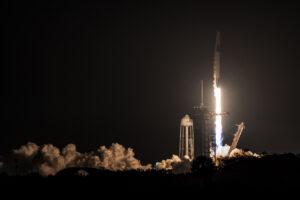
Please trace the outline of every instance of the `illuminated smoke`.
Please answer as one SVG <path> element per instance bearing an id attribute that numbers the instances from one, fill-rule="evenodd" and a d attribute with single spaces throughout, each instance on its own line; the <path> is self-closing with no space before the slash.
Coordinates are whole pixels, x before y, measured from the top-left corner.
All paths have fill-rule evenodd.
<path id="1" fill-rule="evenodd" d="M 164 160 L 161 161 L 156 163 L 155 168 L 159 170 L 169 170 L 173 169 L 174 164 L 181 162 L 181 159 L 176 155 L 172 155 L 172 158 Z"/>
<path id="2" fill-rule="evenodd" d="M 191 172 L 192 160 L 187 156 L 181 159 L 177 155 L 173 155 L 170 159 L 166 159 L 156 163 L 155 167 L 152 168 L 151 164 L 146 165 L 142 165 L 141 162 L 134 157 L 133 149 L 124 147 L 118 143 L 114 143 L 108 148 L 102 146 L 96 151 L 85 153 L 81 153 L 76 150 L 76 145 L 72 144 L 69 144 L 60 151 L 60 149 L 51 144 L 47 144 L 40 146 L 34 143 L 29 142 L 25 145 L 22 145 L 20 148 L 12 150 L 11 157 L 6 159 L 4 157 L 0 157 L 0 172 L 4 171 L 11 175 L 25 175 L 29 173 L 38 173 L 43 176 L 54 175 L 61 170 L 69 167 L 105 169 L 114 171 L 135 170 L 146 170 L 150 169 L 163 170 L 169 170 L 176 174 L 185 174 Z M 227 144 L 223 146 L 219 146 L 217 153 L 217 159 L 232 157 L 250 157 L 248 156 L 260 157 L 260 155 L 248 151 L 246 152 L 236 148 L 231 152 L 229 156 L 227 155 L 230 148 Z M 85 176 L 89 174 L 82 170 L 78 175 Z M 214 154 L 210 155 L 214 159 Z"/>
<path id="3" fill-rule="evenodd" d="M 232 151 L 229 156 L 228 154 L 230 147 L 229 145 L 225 144 L 224 146 L 220 146 L 217 151 L 217 158 L 223 158 L 228 157 L 232 158 L 237 157 L 261 157 L 261 155 L 254 153 L 250 151 L 244 151 L 241 149 L 236 148 L 232 150 Z M 214 155 L 212 151 L 211 156 L 213 159 L 214 157 Z"/>
<path id="4" fill-rule="evenodd" d="M 172 172 L 175 174 L 184 174 L 191 173 L 192 164 L 192 160 L 187 156 L 183 157 L 185 158 L 182 158 L 181 162 L 177 163 L 173 166 Z"/>
<path id="5" fill-rule="evenodd" d="M 256 153 L 254 153 L 250 151 L 244 151 L 240 149 L 236 149 L 238 148 L 234 149 L 230 154 L 230 157 L 255 157 L 259 158 L 262 156 Z"/>
<path id="6" fill-rule="evenodd" d="M 68 144 L 61 152 L 58 148 L 51 144 L 45 144 L 40 147 L 34 143 L 28 142 L 27 144 L 22 146 L 18 149 L 14 149 L 12 152 L 11 158 L 3 162 L 2 167 L 0 165 L 0 171 L 5 171 L 11 174 L 26 174 L 36 172 L 43 176 L 54 175 L 61 170 L 70 167 L 86 167 L 102 169 L 106 169 L 114 171 L 121 170 L 119 171 L 128 170 L 143 170 L 150 169 L 151 165 L 143 166 L 134 156 L 134 151 L 130 148 L 126 148 L 117 143 L 113 143 L 109 148 L 102 146 L 95 152 L 81 153 L 76 150 L 76 146 L 73 144 Z"/>
<path id="7" fill-rule="evenodd" d="M 190 173 L 191 171 L 191 167 L 192 161 L 187 155 L 182 159 L 181 159 L 176 155 L 172 155 L 172 158 L 164 160 L 161 161 L 156 163 L 155 168 L 155 169 L 160 170 L 173 170 L 171 171 L 175 174 L 183 174 Z"/>

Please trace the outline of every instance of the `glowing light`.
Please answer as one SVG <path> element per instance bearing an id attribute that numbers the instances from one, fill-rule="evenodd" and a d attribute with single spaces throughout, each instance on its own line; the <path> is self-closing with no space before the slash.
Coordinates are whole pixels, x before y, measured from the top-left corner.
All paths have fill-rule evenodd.
<path id="1" fill-rule="evenodd" d="M 215 139 L 217 151 L 218 151 L 219 148 L 222 147 L 222 116 L 217 114 L 221 114 L 221 89 L 214 85 L 214 89 L 215 103 L 215 111 L 216 115 L 215 120 Z"/>

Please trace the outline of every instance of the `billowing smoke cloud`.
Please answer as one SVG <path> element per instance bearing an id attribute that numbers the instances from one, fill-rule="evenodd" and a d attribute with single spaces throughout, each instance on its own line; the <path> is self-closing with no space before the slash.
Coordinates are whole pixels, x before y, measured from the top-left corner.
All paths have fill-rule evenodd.
<path id="1" fill-rule="evenodd" d="M 229 158 L 234 157 L 260 157 L 260 155 L 252 152 L 250 151 L 244 151 L 240 149 L 236 148 L 231 151 L 230 155 L 228 155 L 228 154 L 230 147 L 229 145 L 225 144 L 224 146 L 220 146 L 218 149 L 217 153 L 217 157 L 221 158 L 224 157 L 231 157 Z M 214 157 L 214 155 L 212 152 L 211 157 Z"/>
<path id="2" fill-rule="evenodd" d="M 171 171 L 175 174 L 182 174 L 190 173 L 191 171 L 192 160 L 187 156 L 186 156 L 182 159 L 181 159 L 176 155 L 172 155 L 172 158 L 164 160 L 160 161 L 162 162 L 157 162 L 155 168 L 159 170 L 173 170 Z"/>
<path id="3" fill-rule="evenodd" d="M 261 155 L 254 153 L 250 151 L 244 151 L 240 149 L 236 148 L 232 150 L 230 154 L 228 156 L 229 149 L 230 151 L 230 146 L 226 144 L 224 146 L 220 146 L 217 152 L 217 159 L 215 159 L 214 154 L 215 153 L 211 153 L 211 156 L 214 161 L 216 166 L 220 166 L 224 165 L 223 160 L 224 159 L 230 158 L 247 157 L 253 157 L 260 158 L 261 156 Z"/>
<path id="4" fill-rule="evenodd" d="M 162 170 L 172 170 L 174 165 L 179 164 L 177 163 L 181 162 L 181 159 L 176 155 L 172 155 L 172 158 L 164 160 L 160 161 L 162 162 L 157 162 L 155 167 L 157 168 L 155 169 Z"/>
<path id="5" fill-rule="evenodd" d="M 230 154 L 230 157 L 256 157 L 258 158 L 262 156 L 256 153 L 254 153 L 250 151 L 244 151 L 240 149 L 235 148 Z"/>
<path id="6" fill-rule="evenodd" d="M 182 174 L 191 173 L 192 161 L 188 156 L 186 156 L 182 159 L 180 159 L 177 155 L 173 155 L 172 158 L 164 160 L 161 161 L 156 163 L 155 168 L 155 169 L 162 170 L 170 170 L 175 174 Z M 216 165 L 219 165 L 219 159 L 225 158 L 244 157 L 262 157 L 258 154 L 254 153 L 250 151 L 244 151 L 240 149 L 236 148 L 228 155 L 228 154 L 230 147 L 229 145 L 225 144 L 224 146 L 220 146 L 217 153 L 217 159 Z M 214 161 L 215 159 L 214 154 L 212 151 L 211 157 Z"/>
<path id="7" fill-rule="evenodd" d="M 17 149 L 12 150 L 12 155 L 6 159 L 0 156 L 0 172 L 4 171 L 10 174 L 19 174 L 38 173 L 43 176 L 54 175 L 62 169 L 73 167 L 84 167 L 100 169 L 105 169 L 114 171 L 133 170 L 146 170 L 150 169 L 163 170 L 169 170 L 176 174 L 185 174 L 191 172 L 192 160 L 187 156 L 182 159 L 175 155 L 168 159 L 157 162 L 154 168 L 152 168 L 151 164 L 146 165 L 142 165 L 140 161 L 134 157 L 133 149 L 124 147 L 118 143 L 114 143 L 108 148 L 102 146 L 96 151 L 85 153 L 78 152 L 75 144 L 69 144 L 60 151 L 60 149 L 51 144 L 47 144 L 40 146 L 29 141 L 26 145 L 24 145 Z M 228 155 L 230 147 L 228 144 L 218 148 L 216 165 L 219 165 L 218 160 L 223 158 L 242 157 L 261 157 L 260 155 L 249 151 L 245 151 L 236 148 Z M 86 175 L 87 172 L 83 172 L 79 175 Z M 212 152 L 211 156 L 214 161 L 214 155 Z"/>
<path id="8" fill-rule="evenodd" d="M 143 170 L 150 169 L 151 165 L 142 166 L 140 161 L 135 158 L 134 155 L 133 149 L 129 148 L 125 148 L 121 145 L 117 143 L 113 143 L 109 148 L 102 146 L 95 152 L 81 153 L 76 150 L 76 146 L 73 144 L 69 144 L 60 151 L 59 149 L 51 144 L 47 144 L 40 146 L 29 141 L 27 144 L 22 146 L 18 149 L 14 149 L 10 158 L 0 162 L 0 171 L 5 171 L 11 174 L 24 174 L 36 172 L 43 176 L 54 175 L 59 171 L 65 168 L 72 167 L 88 167 L 102 169 L 106 169 L 114 171 L 121 170 Z"/>

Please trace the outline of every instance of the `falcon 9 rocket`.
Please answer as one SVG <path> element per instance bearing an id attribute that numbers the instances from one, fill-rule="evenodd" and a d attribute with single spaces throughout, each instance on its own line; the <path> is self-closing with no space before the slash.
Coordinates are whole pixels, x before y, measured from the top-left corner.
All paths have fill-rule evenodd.
<path id="1" fill-rule="evenodd" d="M 220 83 L 219 78 L 220 80 L 220 32 L 217 32 L 216 42 L 214 58 L 213 73 L 214 78 L 213 85 L 214 89 L 215 105 L 215 138 L 216 152 L 222 145 L 222 121 L 221 102 L 221 92 Z"/>

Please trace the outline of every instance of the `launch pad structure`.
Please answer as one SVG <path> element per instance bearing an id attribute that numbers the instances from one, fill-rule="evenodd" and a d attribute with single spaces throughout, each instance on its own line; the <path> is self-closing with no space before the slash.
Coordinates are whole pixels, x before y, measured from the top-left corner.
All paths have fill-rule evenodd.
<path id="1" fill-rule="evenodd" d="M 214 114 L 209 111 L 208 107 L 204 105 L 203 96 L 203 82 L 201 79 L 201 101 L 200 106 L 194 106 L 190 114 L 186 114 L 181 120 L 180 129 L 179 152 L 179 157 L 183 159 L 186 155 L 191 159 L 201 156 L 210 157 L 211 151 L 216 151 L 215 138 L 214 134 L 213 127 Z"/>
<path id="2" fill-rule="evenodd" d="M 214 141 L 214 137 L 211 124 L 212 124 L 212 119 L 211 114 L 209 111 L 208 107 L 204 105 L 203 96 L 203 80 L 201 80 L 201 101 L 200 106 L 194 106 L 191 114 L 194 124 L 195 144 L 196 147 L 195 152 L 195 157 L 202 156 L 210 157 L 211 146 L 215 146 L 213 142 Z"/>
<path id="3" fill-rule="evenodd" d="M 200 106 L 195 106 L 190 114 L 192 123 L 193 137 L 184 136 L 183 132 L 184 128 L 180 127 L 179 155 L 182 159 L 186 155 L 191 158 L 201 156 L 210 157 L 212 151 L 216 157 L 217 151 L 218 146 L 222 145 L 222 127 L 221 116 L 229 114 L 226 112 L 221 112 L 220 82 L 220 32 L 217 32 L 216 42 L 214 55 L 213 72 L 214 82 L 213 80 L 214 89 L 218 91 L 218 106 L 214 112 L 210 112 L 207 106 L 204 105 L 203 84 L 203 80 L 201 80 L 201 101 Z M 236 136 L 236 140 L 235 147 L 240 136 Z M 218 128 L 213 126 L 217 126 L 217 118 L 218 120 Z M 183 144 L 187 144 L 184 148 Z M 193 151 L 193 155 L 189 153 Z M 242 127 L 240 131 L 242 133 Z"/>
<path id="4" fill-rule="evenodd" d="M 181 120 L 180 129 L 179 152 L 179 157 L 183 159 L 186 155 L 191 159 L 201 156 L 210 157 L 211 151 L 216 151 L 215 142 L 214 144 L 215 138 L 213 128 L 213 118 L 214 120 L 213 114 L 209 111 L 208 107 L 204 105 L 203 96 L 203 82 L 201 79 L 201 101 L 200 106 L 194 106 L 190 114 L 185 115 Z"/>

